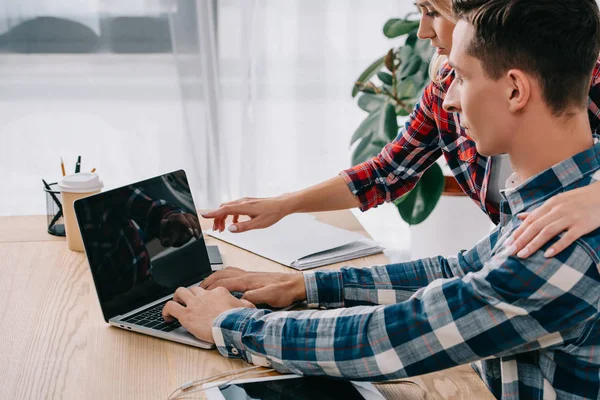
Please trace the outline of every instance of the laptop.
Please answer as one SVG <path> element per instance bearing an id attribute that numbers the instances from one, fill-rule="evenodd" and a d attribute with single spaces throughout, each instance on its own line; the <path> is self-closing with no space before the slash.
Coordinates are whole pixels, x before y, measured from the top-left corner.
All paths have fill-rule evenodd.
<path id="1" fill-rule="evenodd" d="M 162 308 L 172 298 L 176 288 L 196 286 L 213 272 L 186 175 L 183 169 L 143 181 L 74 201 L 74 207 L 86 254 L 105 321 L 116 327 L 205 349 L 214 348 L 213 344 L 198 340 L 176 321 L 168 323 L 162 318 Z"/>

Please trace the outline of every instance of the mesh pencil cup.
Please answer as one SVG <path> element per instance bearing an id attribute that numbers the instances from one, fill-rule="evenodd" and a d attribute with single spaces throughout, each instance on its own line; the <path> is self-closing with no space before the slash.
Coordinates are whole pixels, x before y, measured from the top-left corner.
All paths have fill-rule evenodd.
<path id="1" fill-rule="evenodd" d="M 58 187 L 58 183 L 50 183 L 49 188 L 45 187 L 43 188 L 46 195 L 47 232 L 50 234 L 57 236 L 65 236 L 65 229 L 64 222 L 61 199 L 62 199 L 61 193 Z"/>

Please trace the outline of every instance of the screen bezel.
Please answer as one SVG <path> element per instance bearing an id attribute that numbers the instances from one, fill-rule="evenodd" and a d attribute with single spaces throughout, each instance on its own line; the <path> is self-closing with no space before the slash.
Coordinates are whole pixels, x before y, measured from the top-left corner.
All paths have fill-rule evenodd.
<path id="1" fill-rule="evenodd" d="M 79 216 L 82 211 L 83 204 L 87 202 L 100 202 L 113 195 L 118 191 L 132 185 L 144 185 L 153 184 L 154 181 L 161 182 L 163 177 L 174 174 L 182 173 L 186 181 L 189 182 L 185 171 L 181 169 L 140 181 L 121 186 L 107 191 L 98 193 L 90 196 L 75 200 L 73 205 L 78 227 L 79 227 Z M 88 256 L 90 249 L 89 241 L 86 241 L 82 233 L 81 235 L 87 260 L 94 283 L 99 304 L 106 322 L 115 317 L 126 314 L 138 308 L 131 306 L 126 312 L 119 314 L 109 314 L 103 305 L 103 300 L 99 291 L 95 273 Z M 208 251 L 206 248 L 206 243 L 204 239 L 204 234 L 200 238 L 205 248 L 205 260 L 202 260 L 203 264 L 210 266 L 210 261 L 208 255 Z M 149 298 L 146 304 L 150 304 L 159 300 L 166 295 L 160 293 L 155 299 Z M 196 207 L 190 190 L 189 194 L 192 202 L 193 212 L 199 220 Z M 203 274 L 198 277 L 198 282 L 207 277 Z M 184 283 L 180 286 L 189 286 L 189 283 Z M 208 275 L 213 272 L 212 268 Z"/>

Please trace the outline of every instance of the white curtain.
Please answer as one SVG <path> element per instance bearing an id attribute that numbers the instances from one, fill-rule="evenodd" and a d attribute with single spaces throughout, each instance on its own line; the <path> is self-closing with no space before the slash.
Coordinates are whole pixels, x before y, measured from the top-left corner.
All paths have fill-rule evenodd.
<path id="1" fill-rule="evenodd" d="M 0 35 L 22 21 L 38 17 L 50 17 L 65 18 L 82 23 L 90 28 L 98 34 L 100 33 L 100 18 L 106 15 L 151 16 L 159 15 L 167 9 L 169 0 L 130 0 L 126 1 L 116 0 L 3 0 L 0 4 Z"/>
<path id="2" fill-rule="evenodd" d="M 365 116 L 350 95 L 354 80 L 370 63 L 398 43 L 384 38 L 381 27 L 389 17 L 400 17 L 415 9 L 412 3 L 393 0 L 143 0 L 124 2 L 113 0 L 55 1 L 43 0 L 9 0 L 0 4 L 0 26 L 11 28 L 29 18 L 50 16 L 74 19 L 97 31 L 92 21 L 102 21 L 102 16 L 154 16 L 168 14 L 174 54 L 118 54 L 102 51 L 91 54 L 32 54 L 0 53 L 0 175 L 4 184 L 0 192 L 0 215 L 43 214 L 45 207 L 40 178 L 56 182 L 60 177 L 59 157 L 64 157 L 70 171 L 78 154 L 83 156 L 84 169 L 96 167 L 109 188 L 183 167 L 188 173 L 198 207 L 207 208 L 243 196 L 268 196 L 299 189 L 329 178 L 349 166 L 349 138 Z"/>
<path id="3" fill-rule="evenodd" d="M 383 24 L 391 17 L 401 17 L 414 10 L 413 3 L 390 0 L 218 0 L 218 33 L 221 93 L 220 116 L 220 155 L 224 161 L 223 186 L 218 202 L 246 196 L 268 196 L 299 189 L 331 177 L 349 166 L 349 139 L 364 116 L 350 95 L 354 82 L 368 65 L 398 43 L 385 38 L 382 33 Z"/>
<path id="4" fill-rule="evenodd" d="M 116 17 L 145 18 L 152 25 L 162 15 L 166 38 L 169 45 L 167 12 L 173 7 L 171 1 L 145 0 L 130 1 L 102 0 L 10 0 L 0 2 L 0 23 L 7 31 L 0 31 L 0 141 L 0 215 L 42 214 L 46 211 L 41 179 L 51 182 L 60 180 L 60 156 L 64 158 L 67 172 L 72 173 L 78 155 L 82 156 L 83 170 L 88 171 L 95 167 L 108 189 L 181 168 L 194 174 L 195 168 L 182 115 L 183 106 L 176 64 L 171 50 L 153 53 L 112 51 L 123 43 L 106 31 Z M 17 30 L 38 17 L 52 17 L 85 25 L 97 34 L 100 45 L 86 52 L 69 51 L 71 42 L 75 43 L 81 38 L 69 36 L 63 24 L 53 26 L 55 38 L 60 39 L 61 54 L 55 50 L 45 51 L 45 43 L 34 43 L 28 32 L 21 31 L 17 39 L 5 33 Z M 134 32 L 125 32 L 133 49 L 138 38 Z M 51 47 L 54 37 L 43 37 Z M 27 51 L 33 44 L 36 51 Z M 147 36 L 140 39 L 154 40 Z"/>
<path id="5" fill-rule="evenodd" d="M 383 37 L 382 27 L 389 18 L 402 17 L 416 10 L 413 2 L 389 0 L 218 0 L 218 47 L 221 97 L 219 134 L 222 190 L 214 200 L 218 203 L 246 196 L 271 196 L 300 189 L 332 177 L 350 165 L 349 139 L 365 116 L 351 97 L 353 83 L 367 66 L 399 43 Z M 392 261 L 406 260 L 410 237 L 409 229 L 391 203 L 367 213 L 355 212 L 356 216 L 373 238 L 392 250 L 386 253 Z"/>

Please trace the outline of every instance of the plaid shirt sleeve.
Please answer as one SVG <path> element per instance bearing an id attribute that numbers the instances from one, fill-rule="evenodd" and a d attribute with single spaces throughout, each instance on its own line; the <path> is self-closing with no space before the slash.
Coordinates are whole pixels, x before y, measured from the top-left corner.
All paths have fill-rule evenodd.
<path id="1" fill-rule="evenodd" d="M 304 274 L 307 296 L 307 300 L 309 308 L 328 308 L 351 307 L 361 305 L 378 305 L 395 304 L 406 300 L 419 289 L 425 287 L 438 279 L 458 277 L 464 277 L 467 273 L 479 271 L 484 267 L 481 260 L 490 258 L 490 252 L 497 242 L 500 228 L 496 227 L 489 236 L 480 241 L 473 249 L 461 252 L 458 256 L 449 258 L 437 257 L 424 259 L 413 262 L 363 268 L 342 268 L 341 271 L 313 272 Z"/>
<path id="2" fill-rule="evenodd" d="M 274 312 L 251 309 L 234 309 L 221 314 L 213 324 L 213 336 L 219 350 L 224 356 L 240 358 L 259 365 L 270 365 L 280 371 L 309 375 L 326 375 L 356 380 L 384 380 L 423 374 L 494 356 L 501 356 L 555 346 L 573 339 L 575 327 L 595 316 L 600 289 L 600 279 L 596 264 L 584 245 L 578 243 L 571 246 L 554 258 L 546 259 L 541 251 L 524 260 L 502 253 L 495 255 L 477 272 L 470 272 L 461 277 L 436 279 L 403 302 L 386 306 L 362 306 L 321 311 Z M 412 266 L 407 263 L 403 268 L 408 269 Z"/>
<path id="3" fill-rule="evenodd" d="M 394 200 L 402 196 L 412 190 L 426 169 L 434 163 L 442 154 L 437 126 L 430 105 L 436 101 L 437 95 L 436 84 L 432 82 L 426 88 L 419 102 L 404 127 L 393 142 L 384 147 L 380 154 L 372 159 L 340 173 L 348 185 L 353 194 L 358 197 L 361 203 L 360 209 L 363 211 Z"/>

